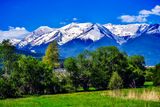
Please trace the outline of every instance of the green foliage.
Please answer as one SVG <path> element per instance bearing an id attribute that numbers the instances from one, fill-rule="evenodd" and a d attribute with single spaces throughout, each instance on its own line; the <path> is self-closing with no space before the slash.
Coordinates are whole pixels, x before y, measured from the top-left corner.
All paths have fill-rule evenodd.
<path id="1" fill-rule="evenodd" d="M 14 71 L 11 76 L 11 79 L 13 79 L 13 81 L 16 81 L 16 79 L 19 79 L 17 83 L 21 89 L 22 89 L 25 94 L 41 94 L 45 93 L 45 89 L 46 90 L 48 86 L 51 82 L 52 69 L 51 69 L 46 65 L 32 57 L 21 56 L 17 62 L 17 64 L 15 68 L 14 67 Z"/>
<path id="2" fill-rule="evenodd" d="M 144 81 L 145 67 L 144 58 L 141 56 L 133 56 L 129 57 L 125 54 L 121 52 L 115 47 L 112 46 L 108 47 L 101 47 L 96 50 L 91 52 L 89 51 L 85 51 L 74 58 L 71 57 L 66 59 L 64 62 L 64 66 L 67 72 L 57 72 L 55 69 L 59 67 L 59 56 L 57 42 L 50 43 L 43 58 L 43 61 L 38 60 L 30 56 L 18 55 L 15 53 L 15 49 L 7 39 L 0 44 L 0 59 L 2 67 L 2 71 L 0 68 L 0 98 L 14 97 L 18 97 L 23 95 L 34 94 L 40 95 L 43 94 L 62 93 L 71 92 L 77 90 L 79 87 L 86 91 L 91 87 L 98 90 L 110 88 L 111 89 L 118 89 L 124 87 L 138 87 L 143 86 Z M 154 84 L 159 85 L 159 76 L 156 76 Z M 157 74 L 155 75 L 159 75 L 159 69 L 158 64 L 156 68 Z"/>
<path id="3" fill-rule="evenodd" d="M 10 74 L 12 71 L 12 67 L 13 69 L 14 62 L 16 59 L 17 58 L 15 52 L 15 47 L 13 46 L 12 45 L 9 40 L 3 40 L 1 44 L 0 42 L 0 63 L 3 67 L 3 72 L 4 72 L 6 76 Z"/>
<path id="4" fill-rule="evenodd" d="M 75 87 L 82 86 L 84 90 L 88 90 L 89 86 L 92 86 L 97 89 L 106 89 L 108 86 L 111 76 L 114 71 L 118 73 L 122 79 L 123 81 L 124 87 L 138 87 L 143 86 L 145 80 L 144 75 L 145 67 L 144 58 L 141 56 L 137 56 L 139 55 L 129 57 L 125 54 L 119 51 L 116 47 L 111 46 L 109 47 L 102 47 L 92 52 L 86 51 L 80 54 L 76 57 L 74 58 L 70 58 L 66 59 L 64 63 L 66 70 L 70 73 L 71 79 L 72 80 Z"/>
<path id="5" fill-rule="evenodd" d="M 94 52 L 93 53 L 93 59 L 92 64 L 93 62 L 93 68 L 91 72 L 92 72 L 92 81 L 91 79 L 93 86 L 97 89 L 106 89 L 108 85 L 109 81 L 113 71 L 117 71 L 118 73 L 122 72 L 122 73 L 127 69 L 125 69 L 127 65 L 126 61 L 126 57 L 123 53 L 119 52 L 119 51 L 116 47 L 110 46 L 112 47 L 103 47 L 99 48 Z"/>
<path id="6" fill-rule="evenodd" d="M 134 56 L 128 57 L 129 69 L 131 71 L 130 78 L 127 78 L 130 80 L 131 84 L 128 85 L 131 87 L 138 87 L 143 86 L 143 85 L 145 81 L 145 76 L 144 78 L 145 70 L 145 63 L 144 58 L 145 57 L 136 55 Z"/>
<path id="7" fill-rule="evenodd" d="M 144 57 L 143 56 L 135 55 L 134 56 L 130 56 L 128 59 L 129 64 L 133 66 L 133 67 L 144 71 L 145 69 L 145 64 Z"/>
<path id="8" fill-rule="evenodd" d="M 123 80 L 122 79 L 117 72 L 113 72 L 111 78 L 109 82 L 108 88 L 111 89 L 118 89 L 123 88 Z"/>
<path id="9" fill-rule="evenodd" d="M 86 51 L 85 50 L 82 54 L 78 55 L 77 60 L 77 66 L 79 74 L 79 80 L 80 86 L 82 86 L 84 90 L 89 90 L 90 80 L 91 76 L 91 72 L 90 72 L 92 69 L 92 62 L 90 54 L 90 52 Z"/>
<path id="10" fill-rule="evenodd" d="M 56 88 L 57 87 L 58 87 L 57 90 L 56 90 L 58 94 L 59 93 L 65 93 L 74 91 L 74 89 L 72 85 L 72 82 L 68 73 L 66 72 L 55 72 L 53 77 L 53 81 L 54 81 L 56 85 L 53 86 L 57 86 L 54 88 L 55 90 Z"/>
<path id="11" fill-rule="evenodd" d="M 59 92 L 61 91 L 54 90 L 55 86 L 57 90 L 57 81 L 53 81 L 52 76 L 53 75 L 52 68 L 38 60 L 32 57 L 28 56 L 22 56 L 19 56 L 18 60 L 17 60 L 12 68 L 12 72 L 8 76 L 4 76 L 4 74 L 1 75 L 0 84 L 0 97 L 3 98 L 12 97 L 16 97 L 27 94 L 38 94 L 38 95 L 42 94 L 46 94 Z"/>
<path id="12" fill-rule="evenodd" d="M 70 77 L 72 81 L 72 83 L 75 88 L 76 91 L 79 85 L 79 75 L 81 74 L 79 74 L 77 65 L 76 60 L 75 58 L 67 58 L 64 63 L 64 66 L 69 73 L 70 75 Z"/>
<path id="13" fill-rule="evenodd" d="M 145 80 L 148 81 L 153 81 L 154 74 L 155 70 L 155 67 L 150 67 L 146 69 L 145 73 L 144 77 L 145 75 Z"/>
<path id="14" fill-rule="evenodd" d="M 0 78 L 0 98 L 7 98 L 7 97 L 11 98 L 21 96 L 20 90 L 19 92 L 17 85 L 16 87 L 16 84 L 12 83 L 14 82 L 8 78 Z"/>
<path id="15" fill-rule="evenodd" d="M 154 76 L 153 83 L 155 86 L 160 86 L 160 64 L 157 64 L 155 68 Z"/>
<path id="16" fill-rule="evenodd" d="M 90 53 L 87 51 L 84 52 L 76 57 L 77 58 L 69 58 L 65 60 L 64 65 L 67 70 L 70 74 L 73 85 L 75 87 L 76 91 L 79 86 L 83 87 L 84 90 L 88 90 L 89 88 L 90 82 L 91 72 L 90 72 L 92 67 L 91 66 L 92 62 L 91 64 Z"/>
<path id="17" fill-rule="evenodd" d="M 53 68 L 58 68 L 60 66 L 59 63 L 59 55 L 57 41 L 52 41 L 54 42 L 50 43 L 47 49 L 44 57 L 43 58 L 43 62 L 47 64 Z"/>

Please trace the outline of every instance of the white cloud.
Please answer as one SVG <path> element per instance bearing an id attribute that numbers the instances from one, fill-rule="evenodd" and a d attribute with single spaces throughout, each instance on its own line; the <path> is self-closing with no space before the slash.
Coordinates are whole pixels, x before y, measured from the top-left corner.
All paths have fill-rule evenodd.
<path id="1" fill-rule="evenodd" d="M 30 31 L 28 31 L 23 27 L 9 27 L 9 30 L 7 31 L 0 30 L 0 42 L 4 39 L 21 39 L 25 37 L 29 32 Z"/>
<path id="2" fill-rule="evenodd" d="M 121 19 L 122 22 L 125 22 L 129 23 L 134 22 L 146 22 L 147 21 L 146 17 L 140 15 L 138 16 L 124 15 L 122 16 L 120 16 L 119 19 Z"/>
<path id="3" fill-rule="evenodd" d="M 137 15 L 123 15 L 118 18 L 121 19 L 122 22 L 130 23 L 133 22 L 146 22 L 147 21 L 147 17 L 149 17 L 151 15 L 156 15 L 160 16 L 160 6 L 158 5 L 153 8 L 154 9 L 148 10 L 142 10 L 138 12 L 140 13 L 136 16 Z"/>
<path id="4" fill-rule="evenodd" d="M 60 22 L 60 25 L 64 25 L 68 23 L 65 22 Z"/>
<path id="5" fill-rule="evenodd" d="M 76 21 L 78 20 L 78 18 L 74 18 L 71 20 Z"/>
<path id="6" fill-rule="evenodd" d="M 142 10 L 138 13 L 142 15 L 147 15 L 147 16 L 151 14 L 153 12 L 146 10 Z"/>
<path id="7" fill-rule="evenodd" d="M 152 14 L 159 15 L 160 17 L 160 5 L 158 5 L 153 9 L 152 10 Z"/>
<path id="8" fill-rule="evenodd" d="M 78 21 L 79 19 L 75 17 L 74 18 L 66 19 L 64 19 L 66 20 L 59 23 L 61 25 L 65 25 L 69 23 Z"/>
<path id="9" fill-rule="evenodd" d="M 142 10 L 138 13 L 142 15 L 148 15 L 146 16 L 152 15 L 156 15 L 160 16 L 160 6 L 158 5 L 153 8 L 154 9 L 148 10 Z"/>

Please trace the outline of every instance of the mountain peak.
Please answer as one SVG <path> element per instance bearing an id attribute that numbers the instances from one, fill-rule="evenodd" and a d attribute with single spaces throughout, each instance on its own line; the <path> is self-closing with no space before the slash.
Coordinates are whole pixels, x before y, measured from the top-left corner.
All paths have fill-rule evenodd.
<path id="1" fill-rule="evenodd" d="M 37 46 L 42 44 L 46 44 L 56 39 L 57 40 L 59 45 L 62 45 L 70 41 L 75 39 L 88 40 L 96 41 L 104 37 L 109 37 L 107 38 L 114 39 L 118 44 L 122 44 L 125 43 L 131 38 L 135 38 L 140 35 L 144 33 L 156 33 L 160 31 L 159 28 L 160 30 L 159 24 L 150 25 L 146 24 L 137 24 L 119 25 L 107 24 L 103 25 L 96 23 L 97 24 L 89 23 L 72 23 L 63 27 L 55 29 L 47 26 L 42 26 L 32 32 L 18 44 L 20 47 L 24 47 L 28 45 L 33 46 Z"/>
<path id="2" fill-rule="evenodd" d="M 59 29 L 65 29 L 78 28 L 85 28 L 90 26 L 94 24 L 90 23 L 79 23 L 73 22 Z"/>
<path id="3" fill-rule="evenodd" d="M 54 29 L 47 26 L 41 26 L 34 31 L 36 33 L 47 33 L 53 31 Z"/>

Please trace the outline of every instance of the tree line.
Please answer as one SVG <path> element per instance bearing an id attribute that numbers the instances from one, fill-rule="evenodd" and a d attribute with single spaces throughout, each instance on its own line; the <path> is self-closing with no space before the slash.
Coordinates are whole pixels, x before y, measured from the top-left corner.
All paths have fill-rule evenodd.
<path id="1" fill-rule="evenodd" d="M 35 57 L 28 56 L 21 54 L 17 54 L 15 47 L 11 44 L 9 40 L 4 40 L 0 45 L 0 98 L 22 97 L 24 95 L 38 95 L 47 94 L 64 93 L 69 92 L 78 91 L 78 89 L 82 87 L 84 91 L 88 91 L 90 87 L 94 87 L 96 90 L 113 89 L 127 88 L 132 87 L 130 88 L 140 87 L 144 85 L 145 80 L 153 80 L 155 85 L 160 85 L 160 64 L 155 67 L 151 69 L 146 69 L 145 64 L 144 57 L 136 55 L 134 56 L 129 56 L 125 53 L 121 52 L 115 47 L 112 46 L 108 47 L 101 47 L 94 51 L 85 51 L 76 57 L 72 57 L 65 59 L 64 63 L 63 63 L 65 71 L 63 72 L 57 72 L 55 69 L 59 68 L 61 65 L 59 61 L 59 57 L 58 46 L 56 40 L 50 43 L 42 60 L 34 58 Z"/>

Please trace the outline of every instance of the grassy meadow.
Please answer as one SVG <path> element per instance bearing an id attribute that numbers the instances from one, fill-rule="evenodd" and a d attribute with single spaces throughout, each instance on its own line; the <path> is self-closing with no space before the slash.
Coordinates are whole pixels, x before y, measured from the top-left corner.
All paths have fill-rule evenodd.
<path id="1" fill-rule="evenodd" d="M 0 107 L 160 107 L 160 87 L 155 87 L 160 85 L 160 64 L 159 64 L 152 68 L 145 68 L 145 61 L 144 57 L 139 55 L 129 56 L 120 51 L 119 49 L 113 46 L 107 47 L 101 47 L 94 51 L 86 51 L 80 54 L 76 57 L 66 58 L 62 65 L 59 61 L 58 45 L 56 41 L 50 43 L 42 60 L 37 59 L 31 56 L 24 55 L 20 55 L 14 52 L 14 48 L 8 40 L 4 40 L 0 45 L 0 59 L 3 66 L 0 70 Z M 62 72 L 57 71 L 57 68 L 61 68 L 66 70 Z M 135 88 L 140 87 L 142 88 Z"/>
<path id="2" fill-rule="evenodd" d="M 66 94 L 46 95 L 38 96 L 26 96 L 25 98 L 9 99 L 0 100 L 0 107 L 160 107 L 160 87 L 150 87 L 146 88 L 142 88 L 130 89 L 125 89 L 113 91 L 109 90 L 105 91 L 100 91 L 82 92 Z"/>

